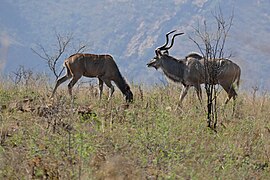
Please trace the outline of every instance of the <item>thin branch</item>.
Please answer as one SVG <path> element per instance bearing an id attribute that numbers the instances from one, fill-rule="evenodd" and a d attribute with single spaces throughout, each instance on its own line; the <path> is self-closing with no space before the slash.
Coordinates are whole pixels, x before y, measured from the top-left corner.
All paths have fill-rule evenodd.
<path id="1" fill-rule="evenodd" d="M 83 52 L 83 51 L 86 47 L 86 45 L 81 46 L 79 49 L 78 49 L 76 53 L 78 53 Z"/>

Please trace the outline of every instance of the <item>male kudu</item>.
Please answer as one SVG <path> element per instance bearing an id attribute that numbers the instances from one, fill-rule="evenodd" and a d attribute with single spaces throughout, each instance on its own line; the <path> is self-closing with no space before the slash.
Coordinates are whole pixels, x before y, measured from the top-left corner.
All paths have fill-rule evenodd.
<path id="1" fill-rule="evenodd" d="M 202 98 L 202 94 L 200 85 L 207 83 L 212 84 L 210 85 L 220 84 L 227 93 L 228 97 L 225 103 L 227 103 L 231 98 L 236 99 L 237 94 L 232 84 L 236 81 L 238 87 L 239 85 L 241 71 L 240 67 L 229 59 L 222 58 L 220 59 L 211 59 L 207 61 L 210 67 L 215 67 L 216 76 L 214 81 L 209 81 L 211 74 L 206 76 L 205 65 L 205 59 L 196 53 L 192 53 L 185 57 L 185 59 L 178 59 L 174 57 L 169 55 L 168 50 L 173 46 L 175 37 L 185 33 L 174 34 L 170 47 L 167 47 L 169 34 L 175 32 L 175 30 L 166 34 L 166 43 L 162 46 L 156 48 L 155 52 L 156 56 L 146 65 L 149 67 L 153 67 L 156 69 L 161 69 L 164 73 L 166 77 L 175 82 L 182 83 L 184 87 L 182 90 L 180 97 L 180 102 L 181 104 L 188 91 L 191 86 L 194 86 L 196 90 L 198 98 L 201 102 Z"/>

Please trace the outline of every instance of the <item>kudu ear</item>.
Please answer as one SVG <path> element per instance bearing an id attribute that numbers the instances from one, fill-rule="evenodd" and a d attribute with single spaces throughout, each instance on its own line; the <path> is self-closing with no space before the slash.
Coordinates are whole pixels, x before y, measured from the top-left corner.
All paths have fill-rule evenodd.
<path id="1" fill-rule="evenodd" d="M 158 47 L 155 51 L 157 57 L 160 58 L 161 54 L 161 51 Z"/>
<path id="2" fill-rule="evenodd" d="M 166 50 L 162 53 L 168 55 L 169 55 L 169 51 L 167 50 Z"/>

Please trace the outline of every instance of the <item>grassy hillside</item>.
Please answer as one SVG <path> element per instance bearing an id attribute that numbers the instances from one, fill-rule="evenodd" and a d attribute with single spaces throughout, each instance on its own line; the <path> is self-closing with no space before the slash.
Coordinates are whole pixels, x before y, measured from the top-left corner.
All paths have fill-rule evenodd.
<path id="1" fill-rule="evenodd" d="M 150 88 L 131 86 L 135 97 L 134 103 L 127 105 L 118 89 L 110 103 L 106 99 L 108 94 L 104 95 L 102 100 L 98 101 L 97 87 L 92 85 L 75 88 L 76 97 L 74 106 L 70 107 L 70 101 L 65 86 L 59 89 L 58 94 L 54 100 L 49 100 L 51 89 L 46 80 L 39 80 L 18 85 L 3 81 L 0 86 L 0 179 L 80 179 L 196 179 L 267 179 L 270 175 L 270 120 L 270 99 L 268 95 L 245 94 L 240 92 L 235 111 L 232 115 L 232 101 L 225 107 L 220 105 L 217 133 L 207 128 L 205 109 L 199 103 L 194 93 L 190 91 L 182 107 L 177 107 L 177 101 L 180 93 L 178 88 L 174 86 L 166 87 L 158 86 Z M 225 100 L 225 94 L 221 92 L 219 98 L 221 102 Z"/>

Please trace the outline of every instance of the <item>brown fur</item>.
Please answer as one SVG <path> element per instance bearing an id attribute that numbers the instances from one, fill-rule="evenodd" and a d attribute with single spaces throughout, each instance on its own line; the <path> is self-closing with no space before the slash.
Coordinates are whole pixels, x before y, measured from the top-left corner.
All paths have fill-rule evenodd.
<path id="1" fill-rule="evenodd" d="M 103 88 L 103 82 L 111 89 L 110 97 L 112 96 L 114 91 L 114 87 L 111 83 L 113 80 L 117 86 L 126 97 L 126 101 L 132 102 L 133 98 L 133 95 L 128 84 L 127 84 L 125 80 L 122 76 L 112 56 L 108 55 L 84 54 L 78 53 L 72 55 L 64 61 L 64 66 L 66 67 L 67 71 L 66 75 L 59 79 L 58 79 L 52 94 L 52 98 L 53 97 L 59 85 L 71 78 L 72 78 L 68 85 L 69 93 L 72 97 L 72 88 L 79 79 L 83 76 L 92 78 L 95 77 L 99 79 L 100 99 L 102 94 Z"/>

